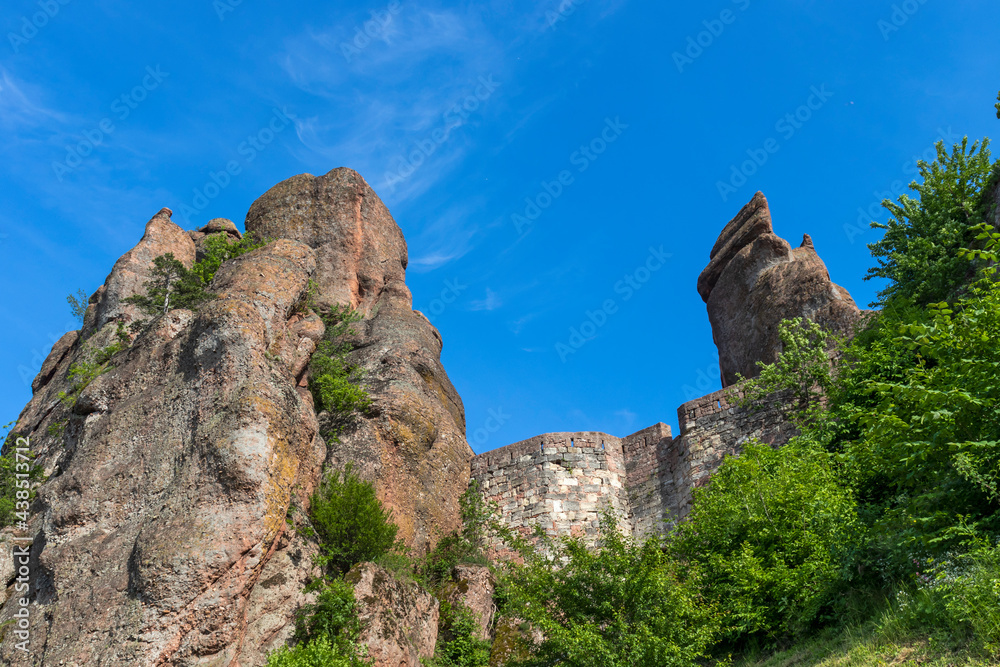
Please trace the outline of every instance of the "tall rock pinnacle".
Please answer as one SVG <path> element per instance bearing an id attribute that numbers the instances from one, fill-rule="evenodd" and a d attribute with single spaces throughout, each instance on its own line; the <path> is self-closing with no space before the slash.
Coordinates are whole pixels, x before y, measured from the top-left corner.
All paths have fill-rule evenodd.
<path id="1" fill-rule="evenodd" d="M 788 242 L 774 234 L 767 199 L 759 192 L 724 228 L 711 252 L 709 263 L 698 279 L 698 291 L 707 305 L 714 340 L 718 348 L 723 387 L 729 386 L 737 382 L 737 373 L 749 379 L 759 374 L 758 362 L 773 363 L 781 351 L 779 325 L 783 319 L 802 317 L 815 321 L 825 328 L 843 334 L 849 333 L 860 312 L 847 290 L 833 283 L 825 265 L 816 252 L 811 237 L 806 234 L 800 247 L 792 248 Z"/>

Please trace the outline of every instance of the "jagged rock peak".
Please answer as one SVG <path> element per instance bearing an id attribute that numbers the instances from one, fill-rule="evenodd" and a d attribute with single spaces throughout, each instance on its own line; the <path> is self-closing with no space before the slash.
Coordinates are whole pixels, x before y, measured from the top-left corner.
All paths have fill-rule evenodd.
<path id="1" fill-rule="evenodd" d="M 773 363 L 780 352 L 779 324 L 784 319 L 803 317 L 816 321 L 825 328 L 844 334 L 850 332 L 860 312 L 847 290 L 833 283 L 825 265 L 818 255 L 809 234 L 804 234 L 801 246 L 793 249 L 788 242 L 774 234 L 769 207 L 763 194 L 758 192 L 724 228 L 710 255 L 710 261 L 698 279 L 698 291 L 706 303 L 715 341 L 719 351 L 723 387 L 735 384 L 738 374 L 749 379 L 760 373 L 756 362 Z"/>
<path id="2" fill-rule="evenodd" d="M 726 226 L 721 233 L 710 254 L 710 262 L 698 278 L 698 292 L 706 302 L 726 266 L 740 250 L 762 234 L 772 234 L 773 228 L 768 203 L 763 193 L 758 191 L 754 196 Z"/>

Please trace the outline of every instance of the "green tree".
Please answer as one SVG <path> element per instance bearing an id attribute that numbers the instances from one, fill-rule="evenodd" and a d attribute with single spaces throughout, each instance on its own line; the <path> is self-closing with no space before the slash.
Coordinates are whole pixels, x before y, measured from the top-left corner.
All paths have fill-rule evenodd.
<path id="1" fill-rule="evenodd" d="M 834 600 L 841 580 L 840 573 L 847 556 L 847 546 L 860 537 L 855 502 L 849 490 L 838 483 L 831 454 L 804 440 L 795 440 L 778 450 L 756 442 L 748 443 L 739 457 L 728 457 L 707 486 L 697 490 L 688 520 L 680 525 L 671 547 L 677 557 L 699 565 L 704 573 L 704 594 L 724 612 L 723 637 L 729 645 L 741 646 L 754 639 L 768 643 L 809 630 Z"/>
<path id="2" fill-rule="evenodd" d="M 150 280 L 144 284 L 145 294 L 128 297 L 124 301 L 138 306 L 143 313 L 154 317 L 166 314 L 169 310 L 181 308 L 195 310 L 205 301 L 215 296 L 205 291 L 203 282 L 197 273 L 188 269 L 170 252 L 155 258 Z"/>
<path id="3" fill-rule="evenodd" d="M 589 549 L 582 540 L 566 538 L 550 542 L 547 548 L 526 551 L 524 566 L 511 565 L 500 579 L 500 592 L 505 601 L 502 613 L 522 620 L 532 631 L 521 635 L 531 655 L 514 663 L 536 667 L 562 665 L 570 667 L 654 667 L 693 666 L 706 654 L 718 626 L 715 610 L 700 597 L 695 568 L 683 568 L 664 552 L 662 543 L 655 538 L 639 543 L 622 535 L 614 519 L 607 513 L 602 520 L 601 538 L 595 549 Z"/>
<path id="4" fill-rule="evenodd" d="M 372 483 L 359 479 L 349 463 L 344 470 L 335 470 L 327 473 L 312 496 L 309 513 L 313 528 L 319 539 L 320 552 L 316 559 L 317 564 L 327 568 L 333 573 L 339 575 L 345 574 L 357 563 L 375 561 L 386 554 L 404 551 L 404 547 L 397 539 L 398 528 L 393 521 L 392 512 L 384 507 L 376 495 Z"/>
<path id="5" fill-rule="evenodd" d="M 66 297 L 67 302 L 70 307 L 72 315 L 82 323 L 84 320 L 85 314 L 89 304 L 89 298 L 83 289 L 79 289 L 75 294 L 71 294 Z"/>
<path id="6" fill-rule="evenodd" d="M 879 265 L 870 269 L 864 279 L 883 278 L 889 282 L 878 294 L 880 305 L 895 299 L 909 300 L 920 306 L 952 298 L 970 269 L 970 262 L 959 255 L 959 250 L 970 246 L 975 236 L 974 228 L 983 221 L 982 203 L 986 184 L 990 181 L 993 171 L 987 139 L 969 144 L 967 137 L 948 154 L 942 141 L 937 144 L 937 159 L 931 163 L 918 161 L 921 181 L 911 183 L 910 188 L 919 194 L 918 200 L 903 194 L 896 203 L 885 200 L 883 205 L 892 215 L 886 224 L 872 222 L 872 226 L 886 230 L 883 238 L 868 246 Z"/>
<path id="7" fill-rule="evenodd" d="M 746 406 L 769 400 L 775 392 L 788 392 L 796 404 L 790 418 L 800 427 L 817 418 L 817 411 L 822 409 L 822 400 L 833 384 L 832 366 L 829 352 L 840 340 L 814 322 L 800 317 L 780 322 L 779 332 L 782 348 L 778 359 L 774 364 L 757 363 L 761 370 L 757 378 L 746 380 L 740 376 L 740 387 L 745 395 L 740 404 Z"/>

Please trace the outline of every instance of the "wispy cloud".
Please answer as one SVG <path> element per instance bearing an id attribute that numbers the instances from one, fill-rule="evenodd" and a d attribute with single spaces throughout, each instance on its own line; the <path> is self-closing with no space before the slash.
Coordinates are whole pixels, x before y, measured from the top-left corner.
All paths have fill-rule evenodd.
<path id="1" fill-rule="evenodd" d="M 304 118 L 299 125 L 299 137 L 309 149 L 341 164 L 355 165 L 377 188 L 392 190 L 388 198 L 398 201 L 417 196 L 461 162 L 473 142 L 467 137 L 457 137 L 459 127 L 484 121 L 489 104 L 484 100 L 473 104 L 472 112 L 461 107 L 465 99 L 482 92 L 481 77 L 492 77 L 503 84 L 504 47 L 474 14 L 443 10 L 437 11 L 405 4 L 377 41 L 349 60 L 341 53 L 354 37 L 356 25 L 351 22 L 308 31 L 287 42 L 281 64 L 291 81 L 303 91 L 353 111 L 345 116 Z M 447 136 L 447 141 L 435 141 L 433 153 L 419 157 L 412 174 L 398 167 L 416 150 L 416 142 L 434 141 L 435 137 Z"/>
<path id="2" fill-rule="evenodd" d="M 485 298 L 480 300 L 473 300 L 469 305 L 468 309 L 472 311 L 492 311 L 498 309 L 503 305 L 502 301 L 494 291 L 487 287 Z"/>

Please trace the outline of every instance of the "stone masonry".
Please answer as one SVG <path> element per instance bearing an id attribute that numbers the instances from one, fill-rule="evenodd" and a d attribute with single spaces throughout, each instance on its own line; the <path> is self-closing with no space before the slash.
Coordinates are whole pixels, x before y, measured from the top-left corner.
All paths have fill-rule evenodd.
<path id="1" fill-rule="evenodd" d="M 478 481 L 484 497 L 498 505 L 503 522 L 528 536 L 538 524 L 550 535 L 592 538 L 597 534 L 601 512 L 609 507 L 627 533 L 638 539 L 666 531 L 690 510 L 693 489 L 705 484 L 727 455 L 737 455 L 751 437 L 778 447 L 796 433 L 785 417 L 785 403 L 779 399 L 757 407 L 742 408 L 735 404 L 740 395 L 736 388 L 724 389 L 683 405 L 677 410 L 682 434 L 674 439 L 668 425 L 660 423 L 623 438 L 597 432 L 555 433 L 538 436 L 474 457 L 471 476 Z"/>

